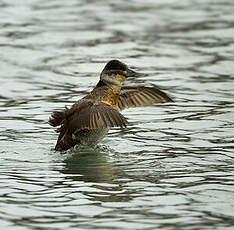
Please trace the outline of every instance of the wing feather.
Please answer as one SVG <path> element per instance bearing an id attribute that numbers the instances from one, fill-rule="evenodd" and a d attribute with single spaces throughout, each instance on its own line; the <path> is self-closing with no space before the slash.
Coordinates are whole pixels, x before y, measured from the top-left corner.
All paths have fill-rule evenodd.
<path id="1" fill-rule="evenodd" d="M 117 110 L 106 104 L 101 102 L 93 102 L 89 100 L 84 100 L 80 105 L 72 109 L 74 110 L 71 116 L 67 119 L 68 123 L 68 129 L 69 129 L 73 132 L 82 129 L 94 129 L 101 128 L 114 127 L 118 127 L 116 126 L 122 127 L 127 125 L 127 121 L 125 117 Z"/>
<path id="2" fill-rule="evenodd" d="M 134 107 L 138 107 L 142 106 L 151 105 L 155 103 L 157 103 L 173 102 L 173 101 L 166 93 L 155 87 L 132 86 L 131 86 L 123 86 L 119 95 L 117 103 L 117 107 L 121 110 L 128 108 Z"/>

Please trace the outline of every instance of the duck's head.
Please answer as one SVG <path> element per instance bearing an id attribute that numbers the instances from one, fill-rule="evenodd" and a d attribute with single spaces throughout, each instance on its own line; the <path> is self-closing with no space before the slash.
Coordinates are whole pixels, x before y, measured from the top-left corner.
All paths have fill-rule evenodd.
<path id="1" fill-rule="evenodd" d="M 123 82 L 126 78 L 131 77 L 136 77 L 142 75 L 130 69 L 129 69 L 127 65 L 117 60 L 112 60 L 108 62 L 101 73 L 100 80 L 104 83 L 110 85 L 122 85 Z"/>

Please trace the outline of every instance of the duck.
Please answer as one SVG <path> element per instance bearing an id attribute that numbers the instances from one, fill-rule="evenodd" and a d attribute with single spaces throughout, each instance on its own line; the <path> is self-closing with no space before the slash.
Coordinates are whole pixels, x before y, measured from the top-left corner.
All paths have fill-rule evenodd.
<path id="1" fill-rule="evenodd" d="M 147 87 L 139 85 L 133 86 L 128 86 L 122 85 L 127 78 L 135 78 L 143 75 L 131 69 L 124 63 L 118 60 L 110 60 L 105 66 L 100 75 L 100 79 L 92 91 L 82 98 L 78 100 L 69 108 L 65 107 L 66 108 L 60 111 L 54 111 L 49 119 L 49 124 L 54 127 L 58 127 L 56 130 L 58 137 L 55 147 L 55 151 L 65 151 L 75 146 L 80 145 L 94 146 L 103 139 L 112 127 L 126 128 L 128 124 L 128 120 L 121 113 L 122 110 L 129 108 L 145 106 L 160 103 L 173 102 L 173 99 L 167 94 L 158 88 L 156 87 Z"/>

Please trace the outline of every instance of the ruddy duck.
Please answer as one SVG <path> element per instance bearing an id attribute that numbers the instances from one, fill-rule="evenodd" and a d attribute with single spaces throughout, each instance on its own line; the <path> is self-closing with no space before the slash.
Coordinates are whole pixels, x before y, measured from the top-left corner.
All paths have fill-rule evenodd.
<path id="1" fill-rule="evenodd" d="M 129 69 L 127 65 L 117 60 L 112 60 L 107 63 L 100 76 L 100 80 L 92 91 L 86 96 L 74 103 L 70 109 L 66 108 L 61 111 L 55 111 L 49 119 L 49 124 L 54 127 L 61 126 L 56 130 L 59 134 L 55 150 L 64 151 L 76 145 L 82 144 L 94 146 L 105 136 L 111 127 L 126 127 L 128 123 L 126 118 L 120 113 L 121 110 L 132 107 L 136 107 L 150 105 L 157 103 L 172 102 L 173 100 L 165 93 L 158 89 L 153 87 L 135 86 L 124 86 L 122 85 L 125 79 L 129 77 L 136 77 L 142 75 L 130 69 Z"/>

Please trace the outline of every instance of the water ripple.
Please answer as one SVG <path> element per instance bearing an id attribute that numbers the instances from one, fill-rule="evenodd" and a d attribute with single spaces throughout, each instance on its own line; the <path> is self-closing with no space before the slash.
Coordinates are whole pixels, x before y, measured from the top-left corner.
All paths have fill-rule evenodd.
<path id="1" fill-rule="evenodd" d="M 234 134 L 233 73 L 234 45 L 233 41 L 234 5 L 231 0 L 220 1 L 216 0 L 174 1 L 176 0 L 154 1 L 148 0 L 143 3 L 138 0 L 123 3 L 112 1 L 46 1 L 34 0 L 20 2 L 13 0 L 1 1 L 0 62 L 1 71 L 0 114 L 0 141 L 1 145 L 0 188 L 0 226 L 4 229 L 117 229 L 179 229 L 233 229 L 234 202 L 233 165 Z M 126 84 L 158 85 L 173 97 L 176 103 L 171 103 L 123 111 L 124 115 L 129 118 L 130 124 L 126 129 L 113 128 L 109 134 L 95 149 L 85 148 L 76 148 L 63 155 L 52 150 L 56 140 L 56 134 L 48 125 L 48 118 L 52 111 L 68 106 L 91 90 L 98 80 L 98 75 L 107 61 L 113 59 L 120 59 L 133 68 L 148 75 L 133 79 L 129 79 Z"/>

